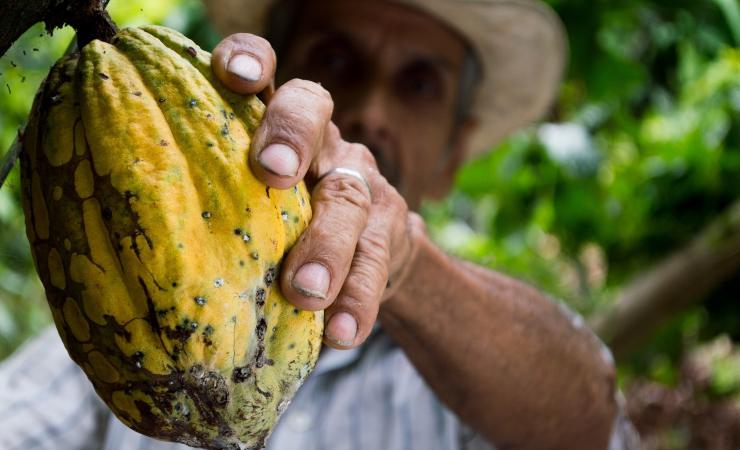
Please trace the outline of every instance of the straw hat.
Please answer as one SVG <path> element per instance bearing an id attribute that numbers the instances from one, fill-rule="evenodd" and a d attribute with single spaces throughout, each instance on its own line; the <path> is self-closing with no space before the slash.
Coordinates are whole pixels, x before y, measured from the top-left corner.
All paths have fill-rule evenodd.
<path id="1" fill-rule="evenodd" d="M 538 0 L 393 0 L 394 2 L 419 9 L 452 28 L 467 40 L 479 57 L 483 73 L 480 85 L 472 106 L 472 114 L 481 122 L 471 141 L 470 154 L 475 154 L 489 149 L 513 131 L 539 118 L 546 112 L 554 98 L 564 69 L 567 45 L 563 26 L 554 12 Z M 211 18 L 217 30 L 225 34 L 240 32 L 262 34 L 272 5 L 277 0 L 204 0 Z"/>

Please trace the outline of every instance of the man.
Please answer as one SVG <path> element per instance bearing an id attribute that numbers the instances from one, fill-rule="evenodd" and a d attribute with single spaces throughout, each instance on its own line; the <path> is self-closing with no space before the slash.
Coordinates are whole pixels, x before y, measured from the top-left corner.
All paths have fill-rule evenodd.
<path id="1" fill-rule="evenodd" d="M 214 72 L 228 88 L 241 93 L 263 92 L 270 102 L 250 153 L 250 165 L 259 178 L 275 188 L 289 188 L 304 177 L 312 188 L 313 221 L 282 265 L 281 288 L 288 299 L 300 308 L 326 311 L 325 347 L 316 369 L 287 410 L 267 445 L 276 449 L 632 449 L 629 424 L 618 414 L 612 359 L 588 329 L 534 289 L 508 277 L 447 256 L 427 238 L 421 218 L 413 213 L 422 199 L 445 195 L 461 162 L 542 113 L 552 99 L 563 64 L 564 43 L 559 24 L 549 10 L 532 0 L 406 0 L 402 1 L 338 0 L 278 3 L 247 0 L 207 0 L 213 20 L 223 32 L 265 32 L 276 47 L 252 34 L 233 34 L 219 44 L 213 54 Z M 186 447 L 152 440 L 130 431 L 103 409 L 83 375 L 69 360 L 52 331 L 23 349 L 4 366 L 0 381 L 0 417 L 7 436 L 0 439 L 8 449 L 165 449 Z M 278 90 L 270 89 L 277 69 Z"/>

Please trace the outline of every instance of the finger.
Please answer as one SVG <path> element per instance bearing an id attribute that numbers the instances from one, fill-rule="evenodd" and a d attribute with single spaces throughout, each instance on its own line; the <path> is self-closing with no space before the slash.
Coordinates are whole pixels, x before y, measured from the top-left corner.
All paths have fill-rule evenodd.
<path id="1" fill-rule="evenodd" d="M 318 84 L 304 80 L 294 79 L 284 84 L 274 93 L 265 112 L 262 123 L 255 133 L 250 154 L 250 164 L 255 175 L 266 184 L 279 189 L 285 189 L 294 185 L 303 178 L 322 145 L 335 145 L 324 141 L 324 136 L 330 122 L 333 109 L 333 102 L 329 93 Z"/>
<path id="2" fill-rule="evenodd" d="M 387 285 L 391 261 L 391 249 L 399 223 L 406 223 L 405 203 L 384 198 L 382 190 L 374 200 L 367 226 L 360 237 L 349 273 L 336 300 L 325 312 L 326 326 L 324 330 L 324 341 L 331 347 L 342 349 L 351 348 L 361 344 L 371 332 L 378 315 L 378 309 Z M 376 182 L 373 187 L 378 187 Z"/>
<path id="3" fill-rule="evenodd" d="M 336 173 L 332 173 L 323 178 L 316 186 L 312 197 L 313 219 L 285 259 L 281 282 L 283 294 L 295 305 L 304 310 L 319 310 L 327 308 L 334 300 L 338 294 L 350 269 L 358 241 L 367 223 L 370 200 L 366 188 L 361 180 Z"/>
<path id="4" fill-rule="evenodd" d="M 384 290 L 387 278 L 387 252 L 382 251 L 373 244 L 367 244 L 367 238 L 363 236 L 358 244 L 358 249 L 342 290 L 334 303 L 325 311 L 326 323 L 324 335 L 327 345 L 341 349 L 351 348 L 361 344 L 369 335 L 376 320 L 382 294 Z"/>
<path id="5" fill-rule="evenodd" d="M 276 61 L 275 53 L 267 40 L 255 35 L 244 33 L 237 33 L 229 36 L 222 40 L 214 49 L 212 55 L 212 67 L 217 78 L 228 88 L 240 94 L 252 94 L 257 93 L 269 86 L 274 76 Z"/>

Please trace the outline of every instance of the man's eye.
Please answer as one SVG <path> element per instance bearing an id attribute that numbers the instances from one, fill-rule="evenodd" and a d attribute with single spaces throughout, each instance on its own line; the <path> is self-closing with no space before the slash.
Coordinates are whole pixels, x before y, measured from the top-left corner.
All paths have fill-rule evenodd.
<path id="1" fill-rule="evenodd" d="M 308 61 L 311 69 L 316 75 L 340 78 L 350 75 L 354 64 L 352 55 L 346 47 L 333 42 L 323 42 L 315 46 L 310 53 Z"/>
<path id="2" fill-rule="evenodd" d="M 321 64 L 328 70 L 334 72 L 340 72 L 346 69 L 348 65 L 349 58 L 345 54 L 338 52 L 328 52 L 323 55 L 321 59 Z"/>
<path id="3" fill-rule="evenodd" d="M 398 87 L 401 95 L 409 100 L 422 100 L 426 101 L 437 100 L 442 100 L 444 95 L 444 86 L 440 75 L 434 67 L 425 63 L 418 63 L 410 66 L 399 74 L 398 81 Z"/>
<path id="4" fill-rule="evenodd" d="M 412 93 L 419 95 L 427 95 L 434 94 L 437 90 L 437 85 L 434 80 L 429 77 L 419 76 L 411 77 L 407 80 L 406 84 L 406 88 Z"/>

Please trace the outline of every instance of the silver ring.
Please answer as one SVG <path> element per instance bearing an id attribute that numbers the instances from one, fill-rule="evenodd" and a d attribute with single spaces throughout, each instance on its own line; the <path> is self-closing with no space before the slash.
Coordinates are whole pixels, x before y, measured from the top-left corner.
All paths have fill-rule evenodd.
<path id="1" fill-rule="evenodd" d="M 324 174 L 320 177 L 322 179 L 334 173 L 351 176 L 361 181 L 365 185 L 367 189 L 371 199 L 372 199 L 372 190 L 368 182 L 362 174 L 358 171 L 354 169 L 343 167 L 335 167 Z"/>

